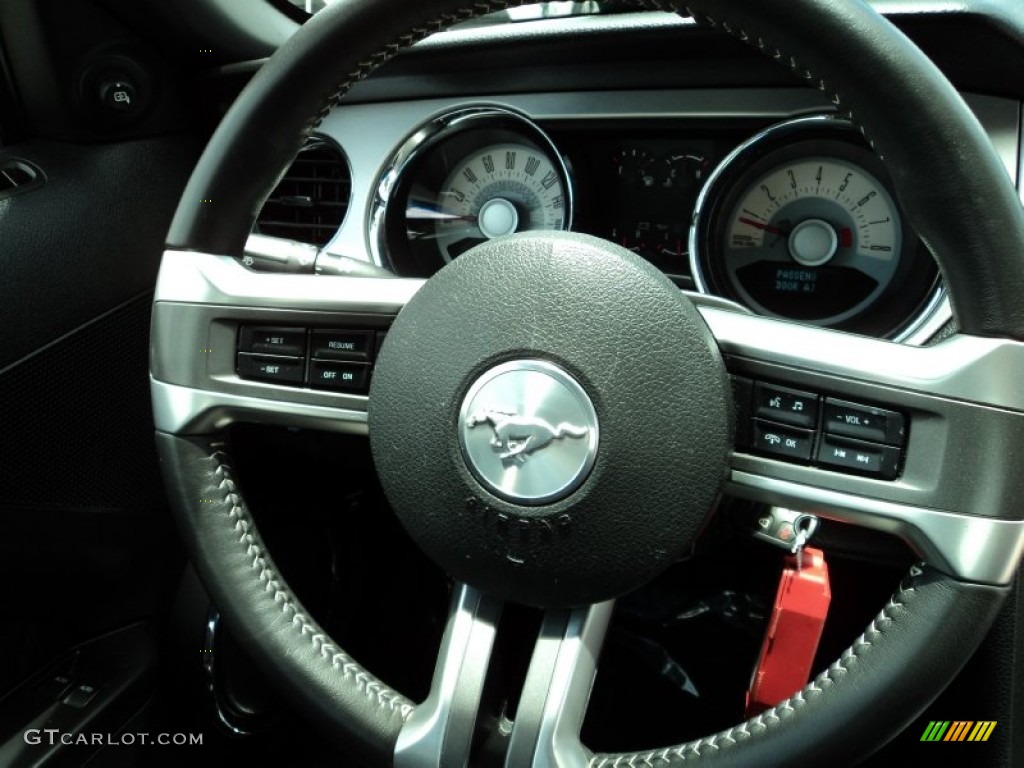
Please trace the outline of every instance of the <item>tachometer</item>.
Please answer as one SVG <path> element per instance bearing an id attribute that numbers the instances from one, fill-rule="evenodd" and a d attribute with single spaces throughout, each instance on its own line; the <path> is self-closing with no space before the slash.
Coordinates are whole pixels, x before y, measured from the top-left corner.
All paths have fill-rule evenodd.
<path id="1" fill-rule="evenodd" d="M 374 236 L 371 243 L 379 259 L 406 275 L 428 275 L 481 242 L 524 231 L 569 229 L 572 193 L 566 166 L 551 141 L 537 125 L 518 114 L 495 108 L 463 110 L 440 118 L 416 133 L 398 153 L 381 182 L 373 214 Z"/>
<path id="2" fill-rule="evenodd" d="M 699 289 L 731 297 L 761 314 L 884 336 L 903 336 L 920 317 L 924 308 L 934 306 L 939 284 L 934 261 L 905 224 L 883 166 L 847 123 L 832 118 L 811 118 L 788 123 L 764 133 L 739 148 L 713 173 L 699 199 L 691 235 L 691 259 Z"/>
<path id="3" fill-rule="evenodd" d="M 896 204 L 882 183 L 859 164 L 827 157 L 812 157 L 781 163 L 758 178 L 742 193 L 729 215 L 723 245 L 726 274 L 733 288 L 750 306 L 766 314 L 795 317 L 834 325 L 856 315 L 870 305 L 893 281 L 902 251 L 902 225 Z"/>

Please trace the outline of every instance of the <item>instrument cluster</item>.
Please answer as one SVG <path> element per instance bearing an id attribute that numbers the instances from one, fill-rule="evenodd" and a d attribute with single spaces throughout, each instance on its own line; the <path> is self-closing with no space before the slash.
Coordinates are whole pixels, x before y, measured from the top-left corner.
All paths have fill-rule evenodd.
<path id="1" fill-rule="evenodd" d="M 371 246 L 378 261 L 403 276 L 428 276 L 476 245 L 517 232 L 541 230 L 575 230 L 611 240 L 649 261 L 681 287 L 732 299 L 759 314 L 899 340 L 908 337 L 944 296 L 935 262 L 904 217 L 885 167 L 850 123 L 831 116 L 810 116 L 752 130 L 749 124 L 710 125 L 698 123 L 651 126 L 620 121 L 553 124 L 543 128 L 519 113 L 492 106 L 459 110 L 433 120 L 407 139 L 379 179 L 371 219 Z"/>

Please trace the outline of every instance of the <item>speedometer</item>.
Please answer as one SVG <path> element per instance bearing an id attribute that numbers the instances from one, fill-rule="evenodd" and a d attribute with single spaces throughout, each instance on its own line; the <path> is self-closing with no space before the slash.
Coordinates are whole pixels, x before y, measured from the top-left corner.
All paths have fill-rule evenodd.
<path id="1" fill-rule="evenodd" d="M 551 140 L 535 123 L 515 113 L 497 108 L 466 109 L 439 118 L 413 135 L 398 152 L 380 182 L 372 216 L 371 245 L 378 260 L 404 275 L 427 276 L 478 244 L 518 232 L 568 229 L 571 221 L 572 193 L 567 167 Z"/>
<path id="2" fill-rule="evenodd" d="M 770 129 L 741 146 L 713 172 L 699 199 L 691 233 L 691 260 L 698 288 L 739 301 L 759 314 L 894 338 L 905 337 L 942 295 L 936 265 L 903 218 L 884 167 L 849 124 L 833 118 L 805 118 Z"/>
<path id="3" fill-rule="evenodd" d="M 407 219 L 415 219 L 425 210 L 435 223 L 437 245 L 443 259 L 449 261 L 473 245 L 520 231 L 549 229 L 560 230 L 564 227 L 566 207 L 565 189 L 558 170 L 543 151 L 522 142 L 491 145 L 474 152 L 457 165 L 443 183 L 437 200 L 410 200 L 406 213 Z"/>

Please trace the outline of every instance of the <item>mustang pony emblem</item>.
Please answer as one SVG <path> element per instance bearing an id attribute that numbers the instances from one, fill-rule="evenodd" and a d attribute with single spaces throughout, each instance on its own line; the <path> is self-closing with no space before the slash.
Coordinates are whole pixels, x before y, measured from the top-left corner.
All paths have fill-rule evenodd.
<path id="1" fill-rule="evenodd" d="M 589 429 L 563 422 L 555 426 L 543 419 L 524 417 L 504 412 L 484 409 L 476 412 L 466 420 L 467 427 L 471 428 L 489 421 L 494 433 L 490 444 L 503 461 L 516 461 L 522 464 L 530 454 L 547 446 L 554 440 L 569 437 L 578 439 L 587 436 Z"/>

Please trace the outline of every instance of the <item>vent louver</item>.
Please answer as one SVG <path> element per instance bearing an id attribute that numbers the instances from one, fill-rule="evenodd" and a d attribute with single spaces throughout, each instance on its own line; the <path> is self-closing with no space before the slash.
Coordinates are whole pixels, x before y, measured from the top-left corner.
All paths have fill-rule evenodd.
<path id="1" fill-rule="evenodd" d="M 312 140 L 300 153 L 264 205 L 253 231 L 259 234 L 299 241 L 322 247 L 331 239 L 342 223 L 350 202 L 351 179 L 347 161 L 335 147 L 321 140 Z"/>

